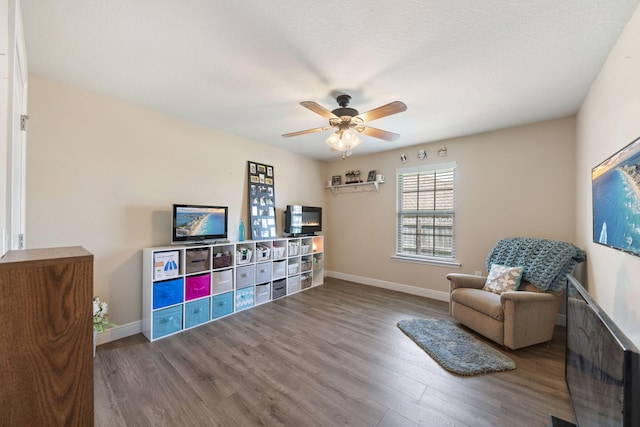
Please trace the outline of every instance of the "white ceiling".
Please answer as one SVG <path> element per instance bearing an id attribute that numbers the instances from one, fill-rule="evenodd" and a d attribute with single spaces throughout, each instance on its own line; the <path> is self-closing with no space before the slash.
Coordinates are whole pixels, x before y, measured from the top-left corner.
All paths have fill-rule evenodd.
<path id="1" fill-rule="evenodd" d="M 254 140 L 327 161 L 341 157 L 339 153 L 331 152 L 324 142 L 330 131 L 283 139 L 280 134 L 327 125 L 327 120 L 298 105 L 299 101 L 312 100 L 331 110 L 337 107 L 334 95 L 345 92 L 353 98 L 350 106 L 363 112 L 395 100 L 404 101 L 408 111 L 370 123 L 375 127 L 402 134 L 397 142 L 387 142 L 364 136 L 354 155 L 369 153 L 571 115 L 575 113 L 639 0 L 323 0 L 225 0 L 21 0 L 30 73 L 111 96 Z"/>

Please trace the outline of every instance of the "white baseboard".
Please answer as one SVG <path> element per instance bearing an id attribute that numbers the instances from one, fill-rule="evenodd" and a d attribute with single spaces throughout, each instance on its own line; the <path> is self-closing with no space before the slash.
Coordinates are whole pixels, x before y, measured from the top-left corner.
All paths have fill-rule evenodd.
<path id="1" fill-rule="evenodd" d="M 399 283 L 385 281 L 342 273 L 325 270 L 325 277 L 331 277 L 367 285 L 374 286 L 397 291 L 425 297 L 447 302 L 449 301 L 449 293 L 447 292 L 436 291 L 428 289 L 420 288 Z M 561 326 L 566 327 L 566 315 L 562 314 L 557 314 L 555 324 Z"/>
<path id="2" fill-rule="evenodd" d="M 104 332 L 99 332 L 97 335 L 97 345 L 106 344 L 106 343 L 120 339 L 137 334 L 142 332 L 142 322 L 141 320 L 122 325 L 120 325 L 106 329 Z"/>
<path id="3" fill-rule="evenodd" d="M 331 277 L 343 280 L 355 282 L 361 284 L 373 286 L 401 292 L 416 295 L 447 302 L 449 301 L 449 293 L 445 292 L 422 288 L 399 283 L 386 281 L 365 277 L 325 270 L 325 277 Z"/>

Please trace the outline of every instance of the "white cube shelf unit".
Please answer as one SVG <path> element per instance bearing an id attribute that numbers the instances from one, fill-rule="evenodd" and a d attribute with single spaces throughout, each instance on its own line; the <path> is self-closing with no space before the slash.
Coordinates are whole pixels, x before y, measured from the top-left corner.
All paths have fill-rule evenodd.
<path id="1" fill-rule="evenodd" d="M 249 241 L 200 245 L 171 246 L 147 248 L 143 249 L 143 333 L 148 340 L 154 341 L 264 303 L 322 284 L 324 280 L 324 236 L 308 236 L 258 241 Z"/>

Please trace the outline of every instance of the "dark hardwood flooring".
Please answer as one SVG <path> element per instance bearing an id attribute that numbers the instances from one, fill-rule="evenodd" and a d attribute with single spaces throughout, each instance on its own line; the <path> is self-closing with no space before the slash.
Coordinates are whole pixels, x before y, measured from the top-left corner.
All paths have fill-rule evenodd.
<path id="1" fill-rule="evenodd" d="M 452 374 L 442 368 L 396 327 L 398 320 L 429 316 L 448 317 L 447 303 L 378 288 L 327 278 L 324 285 L 244 311 L 234 315 L 152 343 L 148 342 L 141 334 L 99 346 L 95 362 L 95 422 L 97 426 L 336 426 L 548 426 L 550 414 L 575 423 L 564 379 L 564 328 L 557 327 L 553 342 L 515 351 L 508 351 L 479 336 L 485 342 L 510 356 L 516 362 L 517 370 L 467 377 Z"/>

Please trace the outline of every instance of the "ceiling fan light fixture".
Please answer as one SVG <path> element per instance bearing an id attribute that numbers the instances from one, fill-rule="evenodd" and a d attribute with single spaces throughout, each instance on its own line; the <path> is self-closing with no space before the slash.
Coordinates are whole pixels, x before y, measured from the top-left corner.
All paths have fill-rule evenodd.
<path id="1" fill-rule="evenodd" d="M 359 145 L 363 141 L 354 132 L 349 129 L 339 129 L 334 133 L 329 136 L 325 141 L 328 146 L 335 151 L 339 151 L 343 153 L 343 158 L 352 155 L 352 149 Z"/>

